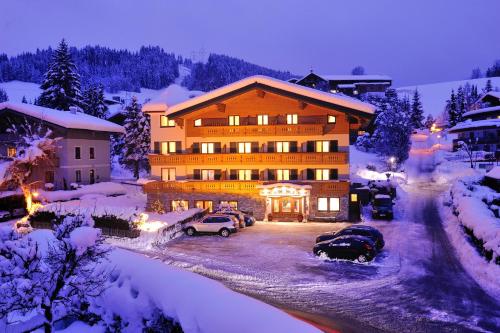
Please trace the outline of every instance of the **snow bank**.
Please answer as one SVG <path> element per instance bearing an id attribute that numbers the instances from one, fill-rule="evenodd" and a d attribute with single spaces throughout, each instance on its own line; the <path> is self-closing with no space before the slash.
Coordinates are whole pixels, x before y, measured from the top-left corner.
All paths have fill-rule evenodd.
<path id="1" fill-rule="evenodd" d="M 77 228 L 70 233 L 70 239 L 71 245 L 76 251 L 77 255 L 81 255 L 88 248 L 95 245 L 97 241 L 101 234 L 100 230 L 92 227 L 87 226 L 83 226 Z"/>
<path id="2" fill-rule="evenodd" d="M 97 304 L 103 307 L 103 316 L 110 321 L 115 313 L 130 325 L 123 332 L 135 332 L 140 331 L 140 325 L 143 318 L 150 318 L 152 311 L 159 308 L 165 315 L 179 322 L 185 333 L 257 332 L 262 333 L 277 333 L 282 332 L 297 333 L 320 332 L 314 328 L 267 304 L 229 290 L 220 283 L 201 276 L 125 250 L 117 249 L 110 254 L 111 265 L 115 267 L 113 281 Z"/>
<path id="3" fill-rule="evenodd" d="M 494 167 L 485 175 L 488 177 L 494 179 L 500 180 L 500 166 L 496 166 Z"/>
<path id="4" fill-rule="evenodd" d="M 57 191 L 46 191 L 40 190 L 39 195 L 41 199 L 47 202 L 62 201 L 66 201 L 80 198 L 86 195 L 104 195 L 108 196 L 113 195 L 121 195 L 126 194 L 126 190 L 124 186 L 120 184 L 111 182 L 105 182 L 89 185 L 83 185 L 79 188 L 75 190 L 71 190 L 67 191 L 63 190 Z"/>

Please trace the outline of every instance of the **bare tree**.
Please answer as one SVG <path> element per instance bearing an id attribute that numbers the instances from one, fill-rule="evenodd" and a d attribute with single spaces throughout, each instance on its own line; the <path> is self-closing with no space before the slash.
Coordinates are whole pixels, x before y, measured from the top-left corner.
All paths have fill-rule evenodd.
<path id="1" fill-rule="evenodd" d="M 462 141 L 458 141 L 458 146 L 460 151 L 462 151 L 466 153 L 469 159 L 471 168 L 474 168 L 474 157 L 474 144 L 470 138 L 468 141 L 469 142 Z"/>

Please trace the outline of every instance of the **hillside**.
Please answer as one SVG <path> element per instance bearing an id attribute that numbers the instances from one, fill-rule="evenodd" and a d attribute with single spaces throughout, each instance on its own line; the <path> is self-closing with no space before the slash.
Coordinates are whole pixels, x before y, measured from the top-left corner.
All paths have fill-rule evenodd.
<path id="1" fill-rule="evenodd" d="M 467 83 L 477 86 L 479 91 L 483 89 L 488 79 L 491 79 L 493 87 L 498 87 L 500 90 L 500 77 L 493 77 L 491 78 L 469 79 L 470 80 L 452 81 L 428 84 L 424 84 L 416 86 L 409 86 L 397 88 L 397 92 L 401 95 L 409 95 L 411 97 L 415 89 L 418 89 L 421 95 L 424 112 L 432 115 L 436 118 L 442 113 L 445 108 L 447 99 L 448 100 L 453 88 L 456 92 L 459 86 L 464 85 Z"/>

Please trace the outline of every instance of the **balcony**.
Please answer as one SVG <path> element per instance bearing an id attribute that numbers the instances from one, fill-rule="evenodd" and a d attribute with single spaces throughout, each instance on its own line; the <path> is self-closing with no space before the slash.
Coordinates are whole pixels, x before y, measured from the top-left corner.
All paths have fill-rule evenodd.
<path id="1" fill-rule="evenodd" d="M 187 127 L 186 134 L 189 137 L 235 137 L 258 136 L 297 136 L 318 135 L 322 135 L 326 134 L 325 130 L 326 126 L 322 124 L 301 124 L 297 125 L 259 125 L 237 126 L 211 126 Z"/>
<path id="2" fill-rule="evenodd" d="M 153 154 L 149 155 L 150 164 L 153 166 L 182 165 L 315 165 L 348 164 L 348 152 L 342 152 L 321 153 L 311 152 L 298 152 L 296 153 L 259 153 L 239 154 L 235 153 L 225 154 L 179 154 L 163 155 Z"/>

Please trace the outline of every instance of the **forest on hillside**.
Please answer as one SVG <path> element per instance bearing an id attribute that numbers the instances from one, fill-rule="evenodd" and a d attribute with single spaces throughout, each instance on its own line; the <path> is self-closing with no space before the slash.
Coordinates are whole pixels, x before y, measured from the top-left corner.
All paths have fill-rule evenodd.
<path id="1" fill-rule="evenodd" d="M 288 72 L 277 71 L 250 63 L 243 60 L 223 55 L 211 54 L 206 63 L 194 63 L 190 60 L 165 51 L 161 48 L 156 46 L 141 47 L 138 51 L 119 50 L 98 46 L 87 46 L 82 48 L 71 47 L 70 52 L 77 69 L 83 88 L 92 84 L 102 84 L 107 92 L 116 92 L 122 90 L 139 92 L 140 88 L 160 89 L 169 86 L 179 75 L 179 65 L 183 65 L 191 69 L 191 75 L 185 78 L 182 84 L 191 89 L 206 91 L 220 87 L 251 75 L 260 74 L 282 79 L 288 79 L 292 75 Z M 16 80 L 28 82 L 41 83 L 50 63 L 54 53 L 54 49 L 50 48 L 23 53 L 16 56 L 9 57 L 4 54 L 0 54 L 0 82 Z"/>

